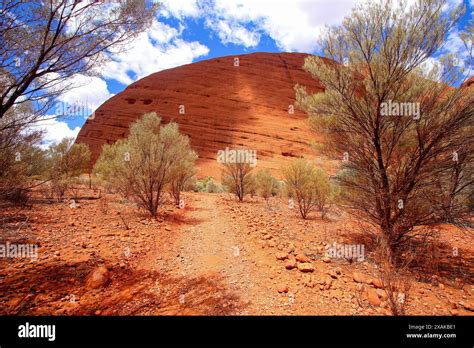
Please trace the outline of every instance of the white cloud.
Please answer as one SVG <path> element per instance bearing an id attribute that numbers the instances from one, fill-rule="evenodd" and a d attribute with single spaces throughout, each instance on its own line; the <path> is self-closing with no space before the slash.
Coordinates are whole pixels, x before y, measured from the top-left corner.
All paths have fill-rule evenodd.
<path id="1" fill-rule="evenodd" d="M 71 137 L 76 138 L 80 130 L 80 127 L 76 127 L 73 129 L 70 128 L 67 123 L 57 118 L 51 118 L 55 115 L 46 115 L 44 119 L 36 123 L 31 127 L 38 129 L 45 131 L 44 132 L 42 147 L 46 148 L 50 145 L 59 143 L 64 137 Z"/>
<path id="2" fill-rule="evenodd" d="M 358 0 L 333 0 L 329 3 L 325 0 L 294 0 L 290 2 L 281 0 L 200 0 L 178 1 L 164 1 L 164 12 L 178 18 L 189 17 L 206 16 L 208 26 L 215 31 L 223 43 L 230 43 L 239 44 L 248 47 L 254 47 L 258 45 L 262 33 L 269 35 L 276 43 L 279 48 L 285 51 L 298 51 L 315 52 L 317 39 L 325 25 L 331 25 L 340 23 L 344 17 L 350 13 L 351 9 Z M 247 29 L 251 26 L 252 30 Z"/>
<path id="3" fill-rule="evenodd" d="M 327 1 L 321 0 L 298 0 L 292 1 L 290 6 L 287 1 L 261 1 L 243 0 L 229 1 L 217 0 L 216 5 L 217 11 L 223 18 L 248 22 L 253 22 L 259 28 L 273 38 L 279 48 L 286 51 L 294 51 L 313 52 L 316 50 L 317 40 L 325 25 L 332 25 L 340 23 L 345 16 L 350 13 L 351 8 L 357 2 L 354 0 L 333 0 L 329 5 Z"/>
<path id="4" fill-rule="evenodd" d="M 449 35 L 446 41 L 441 50 L 441 53 L 449 53 L 455 56 L 456 58 L 457 65 L 462 68 L 465 69 L 464 74 L 466 76 L 472 76 L 474 73 L 472 70 L 472 61 L 470 62 L 471 58 L 463 42 L 460 37 L 460 32 L 457 30 L 453 30 Z"/>
<path id="5" fill-rule="evenodd" d="M 165 0 L 163 12 L 168 15 L 172 15 L 181 20 L 185 17 L 205 17 L 207 26 L 216 32 L 218 36 L 224 44 L 229 43 L 239 44 L 246 47 L 254 47 L 258 45 L 262 34 L 266 34 L 272 38 L 281 50 L 286 51 L 315 52 L 317 48 L 317 41 L 326 25 L 332 26 L 340 24 L 344 18 L 350 14 L 352 9 L 355 5 L 365 3 L 365 0 L 274 0 Z M 444 9 L 450 9 L 463 2 L 461 0 L 452 0 Z M 417 0 L 407 0 L 407 7 L 413 5 Z"/>
<path id="6" fill-rule="evenodd" d="M 183 17 L 196 17 L 202 14 L 200 9 L 198 5 L 198 0 L 164 0 L 159 2 L 163 5 L 161 13 L 166 16 L 170 16 L 170 15 L 179 19 L 183 19 Z"/>
<path id="7" fill-rule="evenodd" d="M 221 19 L 216 21 L 210 19 L 206 21 L 206 25 L 210 28 L 217 32 L 219 39 L 220 37 L 221 42 L 225 44 L 230 43 L 247 47 L 254 47 L 258 45 L 260 41 L 260 34 L 257 32 L 249 30 L 243 26 L 238 23 L 234 22 L 230 23 Z"/>
<path id="8" fill-rule="evenodd" d="M 82 116 L 87 117 L 94 111 L 104 102 L 113 96 L 108 89 L 106 81 L 101 78 L 93 76 L 92 77 L 78 74 L 67 81 L 67 83 L 74 87 L 74 88 L 59 96 L 57 101 L 70 105 L 82 106 L 87 109 Z"/>
<path id="9" fill-rule="evenodd" d="M 154 20 L 150 29 L 145 33 L 140 34 L 125 50 L 112 56 L 112 61 L 106 64 L 102 72 L 102 76 L 107 79 L 114 79 L 121 83 L 127 85 L 150 74 L 166 69 L 190 63 L 197 57 L 204 56 L 209 53 L 209 48 L 196 41 L 190 42 L 186 41 L 181 38 L 182 27 L 178 30 L 172 27 Z"/>

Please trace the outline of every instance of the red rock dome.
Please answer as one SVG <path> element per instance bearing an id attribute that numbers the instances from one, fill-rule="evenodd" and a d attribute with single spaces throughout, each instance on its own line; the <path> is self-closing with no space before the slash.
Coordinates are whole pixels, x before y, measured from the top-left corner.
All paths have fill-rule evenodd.
<path id="1" fill-rule="evenodd" d="M 93 163 L 98 158 L 103 144 L 112 143 L 127 135 L 129 125 L 145 113 L 155 111 L 165 122 L 174 121 L 178 123 L 181 131 L 190 137 L 191 145 L 199 154 L 198 165 L 200 169 L 199 176 L 210 175 L 220 178 L 220 165 L 216 162 L 217 151 L 229 147 L 246 147 L 257 150 L 258 168 L 269 168 L 276 171 L 293 157 L 315 154 L 309 145 L 316 137 L 309 131 L 306 114 L 294 107 L 294 113 L 290 112 L 295 103 L 295 95 L 294 86 L 299 83 L 307 87 L 311 92 L 322 91 L 323 87 L 302 69 L 306 54 L 294 53 L 253 53 L 245 55 L 221 57 L 198 62 L 154 73 L 132 84 L 123 91 L 105 102 L 96 110 L 94 118 L 87 121 L 78 135 L 77 142 L 89 144 L 91 150 Z"/>

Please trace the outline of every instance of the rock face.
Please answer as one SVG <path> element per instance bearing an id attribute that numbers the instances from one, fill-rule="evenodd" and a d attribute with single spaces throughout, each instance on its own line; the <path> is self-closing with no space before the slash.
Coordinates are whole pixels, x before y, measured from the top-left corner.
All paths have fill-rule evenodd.
<path id="1" fill-rule="evenodd" d="M 310 92 L 323 91 L 323 87 L 308 74 L 302 70 L 306 54 L 294 53 L 254 53 L 252 54 L 217 58 L 186 65 L 152 74 L 132 84 L 122 92 L 114 96 L 99 107 L 92 118 L 87 121 L 78 135 L 77 142 L 89 144 L 92 154 L 92 164 L 98 158 L 103 144 L 112 143 L 127 135 L 129 125 L 145 113 L 155 111 L 164 122 L 175 121 L 179 123 L 181 131 L 190 137 L 191 145 L 199 155 L 198 165 L 200 169 L 198 176 L 211 175 L 220 178 L 221 168 L 216 159 L 217 151 L 227 148 L 246 147 L 257 151 L 257 167 L 277 170 L 293 157 L 315 154 L 308 143 L 318 138 L 309 129 L 306 120 L 307 115 L 296 107 L 294 86 L 298 84 L 305 85 Z"/>

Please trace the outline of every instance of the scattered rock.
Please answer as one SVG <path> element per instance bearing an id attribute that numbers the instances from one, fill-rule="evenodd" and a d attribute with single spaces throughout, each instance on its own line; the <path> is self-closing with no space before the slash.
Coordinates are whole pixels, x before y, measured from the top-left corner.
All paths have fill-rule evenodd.
<path id="1" fill-rule="evenodd" d="M 333 283 L 334 280 L 332 278 L 328 277 L 326 277 L 324 281 L 323 286 L 324 290 L 328 290 L 332 287 Z"/>
<path id="2" fill-rule="evenodd" d="M 471 303 L 463 303 L 462 305 L 465 309 L 469 311 L 474 312 L 474 305 Z"/>
<path id="3" fill-rule="evenodd" d="M 354 272 L 353 275 L 353 280 L 358 283 L 366 283 L 370 284 L 370 282 L 368 282 L 368 280 L 367 276 L 359 272 Z"/>
<path id="4" fill-rule="evenodd" d="M 383 289 L 377 289 L 375 290 L 377 294 L 379 297 L 380 298 L 385 301 L 386 299 L 387 301 L 388 297 L 386 293 Z"/>
<path id="5" fill-rule="evenodd" d="M 288 247 L 288 251 L 287 249 L 288 254 L 290 254 L 294 252 L 295 251 L 295 247 L 294 244 L 290 243 Z"/>
<path id="6" fill-rule="evenodd" d="M 311 259 L 305 255 L 303 254 L 299 254 L 296 256 L 296 260 L 299 262 L 303 263 L 307 263 L 311 262 Z"/>
<path id="7" fill-rule="evenodd" d="M 303 284 L 308 287 L 313 288 L 315 285 L 314 278 L 312 274 L 308 273 L 307 273 L 303 279 Z"/>
<path id="8" fill-rule="evenodd" d="M 375 290 L 371 288 L 367 288 L 367 299 L 369 303 L 373 306 L 380 306 L 381 302 L 381 301 L 377 294 Z"/>
<path id="9" fill-rule="evenodd" d="M 331 278 L 336 279 L 338 279 L 338 276 L 335 270 L 333 269 L 327 273 L 329 274 Z"/>
<path id="10" fill-rule="evenodd" d="M 286 263 L 285 265 L 286 269 L 290 270 L 295 268 L 297 267 L 297 263 L 295 259 L 289 259 Z"/>
<path id="11" fill-rule="evenodd" d="M 102 287 L 106 287 L 110 282 L 110 276 L 108 271 L 106 267 L 102 266 L 96 268 L 87 276 L 86 283 L 86 288 L 91 289 L 96 289 Z"/>
<path id="12" fill-rule="evenodd" d="M 377 278 L 373 278 L 372 280 L 371 278 L 371 283 L 374 287 L 378 289 L 382 289 L 383 287 L 382 281 L 381 280 Z"/>
<path id="13" fill-rule="evenodd" d="M 300 270 L 302 272 L 312 272 L 314 271 L 314 267 L 312 263 L 306 262 L 298 262 L 297 265 L 298 270 Z"/>
<path id="14" fill-rule="evenodd" d="M 277 260 L 284 260 L 288 258 L 288 254 L 284 252 L 278 252 L 276 255 Z"/>
<path id="15" fill-rule="evenodd" d="M 320 259 L 325 263 L 330 263 L 331 262 L 331 258 L 330 258 L 326 256 Z"/>
<path id="16" fill-rule="evenodd" d="M 280 293 L 287 293 L 288 291 L 289 290 L 287 285 L 285 284 L 280 284 L 279 286 L 278 284 L 277 291 Z"/>

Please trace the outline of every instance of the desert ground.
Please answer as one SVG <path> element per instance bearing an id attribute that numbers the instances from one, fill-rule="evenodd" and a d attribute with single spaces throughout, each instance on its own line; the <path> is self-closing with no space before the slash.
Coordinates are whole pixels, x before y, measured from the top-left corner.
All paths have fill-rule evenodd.
<path id="1" fill-rule="evenodd" d="M 372 260 L 371 241 L 359 231 L 357 222 L 335 208 L 323 221 L 316 212 L 307 220 L 302 220 L 296 209 L 290 209 L 284 199 L 273 197 L 267 203 L 260 197 L 247 198 L 242 204 L 226 193 L 184 192 L 185 206 L 181 209 L 169 203 L 162 208 L 157 220 L 139 212 L 133 204 L 115 195 L 85 188 L 75 206 L 68 202 L 38 202 L 26 208 L 8 207 L 0 209 L 3 243 L 34 243 L 38 245 L 38 259 L 2 258 L 0 264 L 0 314 L 9 315 L 391 315 L 385 293 L 381 288 L 376 265 Z M 411 272 L 413 282 L 407 311 L 407 315 L 474 315 L 474 246 L 472 233 L 447 226 L 440 226 L 439 240 Z M 364 261 L 326 257 L 326 246 L 335 243 L 362 244 L 366 245 Z"/>

